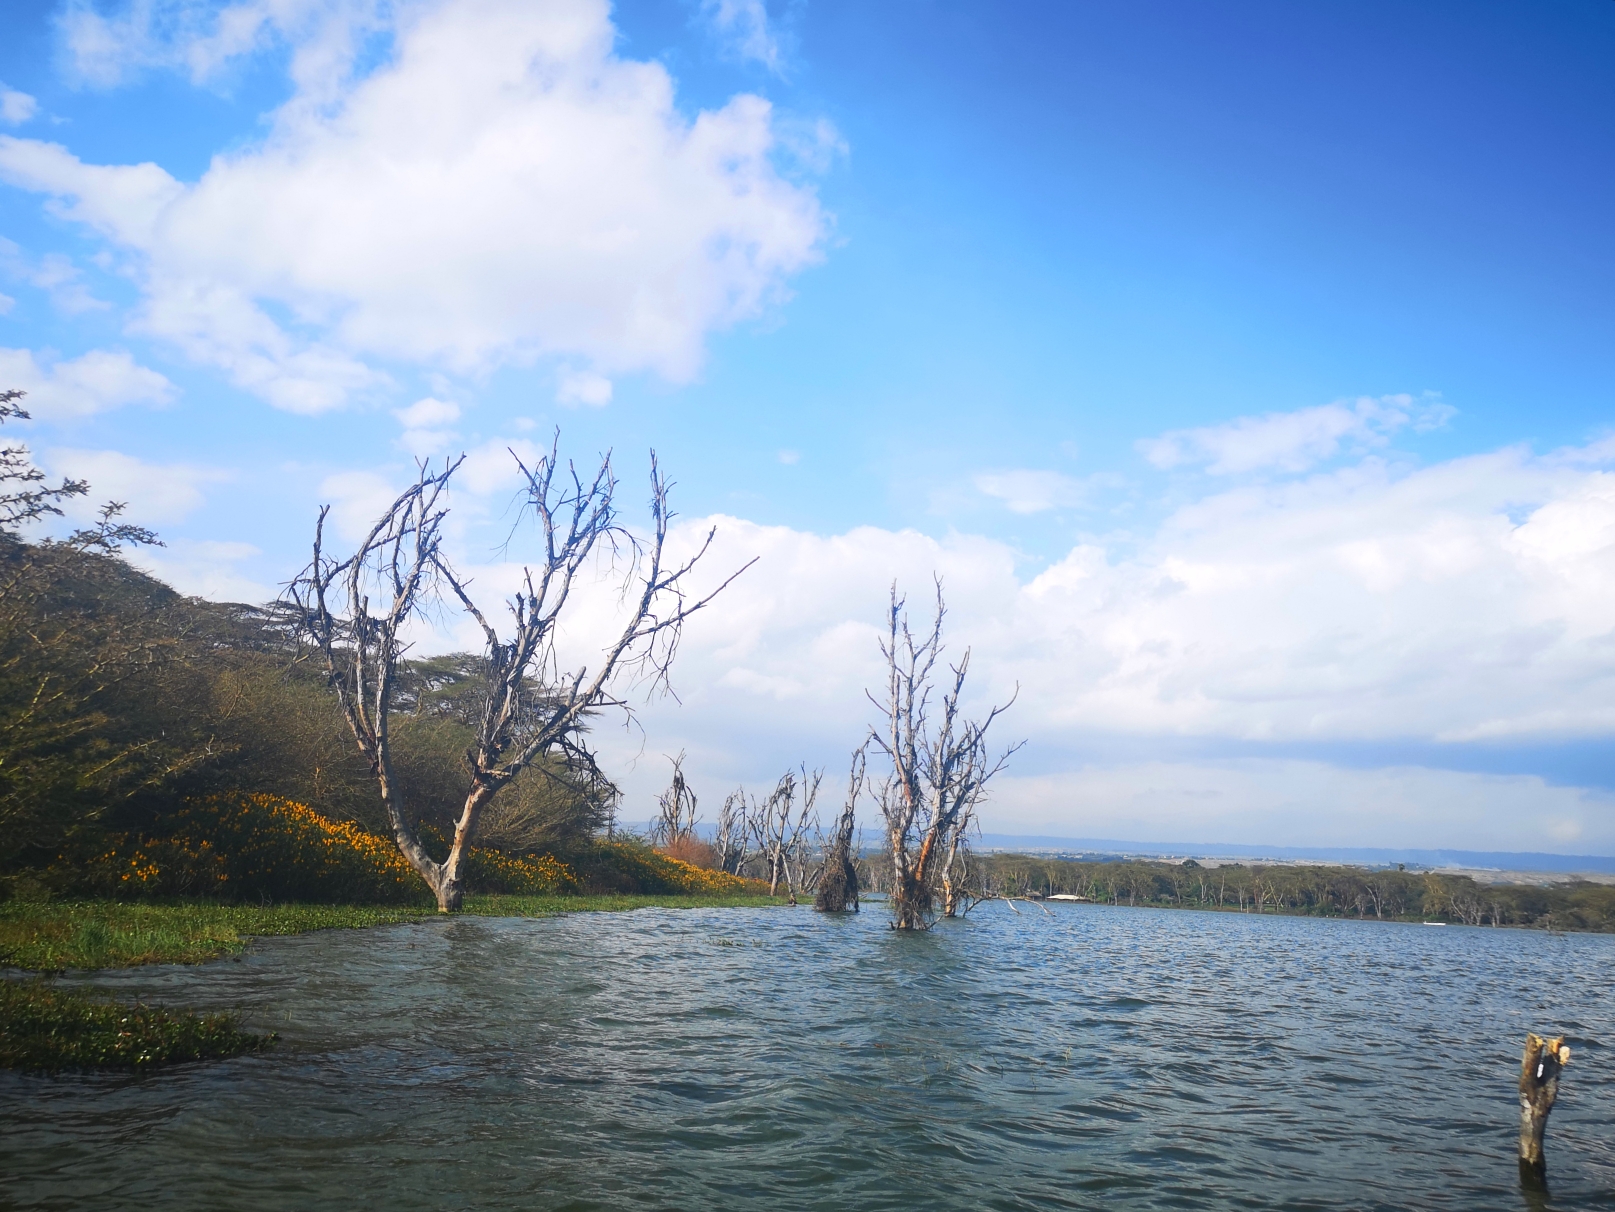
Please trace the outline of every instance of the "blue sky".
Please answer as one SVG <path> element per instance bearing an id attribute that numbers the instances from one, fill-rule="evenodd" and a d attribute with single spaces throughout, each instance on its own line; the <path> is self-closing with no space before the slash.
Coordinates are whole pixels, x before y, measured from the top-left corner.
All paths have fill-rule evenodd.
<path id="1" fill-rule="evenodd" d="M 1615 851 L 1610 601 L 1612 261 L 1615 9 L 1607 4 L 1223 4 L 641 3 L 300 0 L 69 6 L 10 2 L 0 43 L 0 295 L 0 370 L 30 389 L 38 460 L 123 496 L 171 542 L 151 565 L 188 592 L 263 597 L 297 567 L 315 504 L 335 499 L 356 516 L 408 472 L 411 455 L 480 450 L 462 507 L 464 559 L 489 565 L 509 489 L 494 466 L 501 450 L 561 428 L 569 452 L 616 448 L 630 477 L 656 447 L 690 520 L 721 516 L 727 556 L 766 555 L 745 595 L 691 641 L 677 703 L 654 703 L 617 753 L 633 796 L 660 779 L 658 754 L 688 747 L 713 792 L 799 759 L 838 767 L 864 723 L 860 693 L 885 584 L 948 576 L 958 643 L 975 646 L 984 697 L 1026 687 L 1010 724 L 1032 740 L 992 810 L 999 830 L 1191 840 Z M 543 70 L 499 58 L 518 43 Z"/>

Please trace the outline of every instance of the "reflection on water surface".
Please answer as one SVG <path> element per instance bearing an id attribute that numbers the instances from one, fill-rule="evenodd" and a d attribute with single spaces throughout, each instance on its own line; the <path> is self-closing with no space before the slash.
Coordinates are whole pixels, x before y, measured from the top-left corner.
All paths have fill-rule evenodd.
<path id="1" fill-rule="evenodd" d="M 0 1194 L 15 1208 L 224 1209 L 916 1209 L 1615 1208 L 1615 1082 L 1609 1073 L 1615 938 L 1063 905 L 1019 915 L 992 904 L 922 937 L 891 934 L 878 905 L 857 918 L 829 919 L 805 910 L 644 911 L 538 920 L 467 919 L 262 941 L 243 961 L 100 975 L 121 993 L 201 1007 L 247 1007 L 252 1026 L 280 1031 L 284 1044 L 272 1054 L 136 1077 L 0 1077 Z M 1513 1157 L 1518 1049 L 1531 1028 L 1568 1033 L 1575 1054 L 1549 1132 L 1551 1199 L 1522 1196 Z"/>

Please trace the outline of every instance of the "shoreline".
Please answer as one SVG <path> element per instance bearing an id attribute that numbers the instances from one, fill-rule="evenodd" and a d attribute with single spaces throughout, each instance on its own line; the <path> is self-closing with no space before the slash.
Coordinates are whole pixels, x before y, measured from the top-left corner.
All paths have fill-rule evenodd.
<path id="1" fill-rule="evenodd" d="M 0 970 L 10 974 L 55 974 L 174 963 L 201 964 L 244 953 L 254 939 L 329 929 L 358 929 L 445 917 L 428 905 L 389 906 L 328 904 L 240 905 L 198 901 L 155 902 L 95 900 L 80 901 L 0 903 Z M 468 896 L 459 916 L 544 917 L 577 912 L 622 912 L 645 908 L 722 908 L 771 907 L 783 903 L 782 899 L 748 895 L 737 896 L 628 894 L 532 896 L 502 895 Z"/>

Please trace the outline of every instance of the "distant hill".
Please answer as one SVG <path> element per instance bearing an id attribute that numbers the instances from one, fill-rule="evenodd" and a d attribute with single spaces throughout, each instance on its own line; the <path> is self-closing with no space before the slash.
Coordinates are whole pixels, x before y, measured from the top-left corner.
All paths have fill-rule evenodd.
<path id="1" fill-rule="evenodd" d="M 1272 846 L 1255 844 L 1162 843 L 987 833 L 981 836 L 980 845 L 986 850 L 1113 856 L 1133 855 L 1157 857 L 1243 859 L 1255 861 L 1314 861 L 1369 866 L 1391 866 L 1399 863 L 1434 868 L 1458 868 L 1565 873 L 1615 873 L 1615 857 L 1519 852 L 1495 852 L 1459 850 Z"/>

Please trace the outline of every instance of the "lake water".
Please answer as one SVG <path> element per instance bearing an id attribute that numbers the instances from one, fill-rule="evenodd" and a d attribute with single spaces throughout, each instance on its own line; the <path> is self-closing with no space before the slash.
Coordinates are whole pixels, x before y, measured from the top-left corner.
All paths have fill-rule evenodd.
<path id="1" fill-rule="evenodd" d="M 260 941 L 242 961 L 102 974 L 95 982 L 125 995 L 194 1006 L 245 1008 L 250 1024 L 282 1034 L 273 1053 L 140 1076 L 0 1077 L 0 1204 L 19 1209 L 818 1209 L 1573 1209 L 1615 1207 L 1615 938 L 1070 905 L 1011 910 L 994 903 L 923 936 L 893 934 L 878 904 L 856 917 L 828 918 L 804 909 L 645 911 L 532 920 L 469 918 Z M 1527 1029 L 1568 1033 L 1574 1053 L 1548 1135 L 1551 1196 L 1521 1191 L 1515 1159 L 1517 1062 Z"/>

